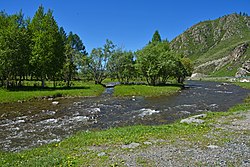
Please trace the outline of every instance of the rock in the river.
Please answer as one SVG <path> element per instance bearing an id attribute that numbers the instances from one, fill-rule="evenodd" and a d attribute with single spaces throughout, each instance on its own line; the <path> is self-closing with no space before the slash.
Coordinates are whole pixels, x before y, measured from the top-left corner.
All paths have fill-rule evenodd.
<path id="1" fill-rule="evenodd" d="M 155 114 L 161 112 L 159 111 L 150 109 L 146 109 L 144 108 L 138 111 L 142 112 L 138 115 L 141 117 L 143 117 L 149 115 Z"/>
<path id="2" fill-rule="evenodd" d="M 57 101 L 53 101 L 52 104 L 54 105 L 58 105 L 60 103 Z"/>
<path id="3" fill-rule="evenodd" d="M 204 120 L 198 118 L 204 118 L 208 115 L 204 114 L 199 114 L 201 115 L 197 115 L 184 119 L 181 120 L 180 123 L 184 123 L 191 124 L 192 123 L 201 124 L 205 122 Z"/>

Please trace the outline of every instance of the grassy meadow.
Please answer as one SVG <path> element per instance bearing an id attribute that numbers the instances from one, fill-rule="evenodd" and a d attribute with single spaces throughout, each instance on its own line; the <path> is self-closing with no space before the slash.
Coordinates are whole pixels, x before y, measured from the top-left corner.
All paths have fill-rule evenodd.
<path id="1" fill-rule="evenodd" d="M 29 83 L 25 83 L 25 86 L 20 88 L 6 89 L 0 88 L 0 102 L 15 102 L 19 100 L 27 100 L 48 96 L 56 97 L 61 96 L 97 96 L 101 94 L 104 90 L 104 88 L 100 85 L 95 85 L 94 83 L 88 82 L 74 82 L 73 86 L 68 88 L 63 86 L 59 86 L 55 88 L 54 88 L 50 82 L 46 83 L 46 87 L 45 88 L 29 86 L 34 83 L 27 82 Z"/>
<path id="2" fill-rule="evenodd" d="M 163 96 L 170 95 L 175 93 L 179 91 L 180 90 L 180 86 L 157 86 L 139 85 L 119 85 L 115 87 L 114 96 L 141 96 L 148 97 Z"/>
<path id="3" fill-rule="evenodd" d="M 244 82 L 239 82 L 235 83 L 235 84 L 242 87 L 246 89 L 250 89 L 250 83 Z"/>

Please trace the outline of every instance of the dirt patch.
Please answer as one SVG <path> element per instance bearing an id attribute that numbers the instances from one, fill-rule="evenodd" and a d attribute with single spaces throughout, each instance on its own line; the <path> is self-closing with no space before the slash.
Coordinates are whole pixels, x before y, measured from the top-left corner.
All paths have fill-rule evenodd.
<path id="1" fill-rule="evenodd" d="M 126 150 L 117 149 L 112 151 L 109 155 L 110 160 L 114 163 L 120 164 L 122 166 L 155 166 L 159 167 L 172 166 L 244 166 L 250 166 L 250 110 L 247 112 L 241 112 L 225 117 L 220 118 L 211 125 L 212 129 L 209 134 L 203 135 L 209 140 L 205 142 L 201 141 L 197 143 L 192 141 L 182 140 L 181 139 L 175 142 L 152 142 L 151 140 L 152 145 L 144 146 L 143 142 L 139 148 L 130 149 Z"/>

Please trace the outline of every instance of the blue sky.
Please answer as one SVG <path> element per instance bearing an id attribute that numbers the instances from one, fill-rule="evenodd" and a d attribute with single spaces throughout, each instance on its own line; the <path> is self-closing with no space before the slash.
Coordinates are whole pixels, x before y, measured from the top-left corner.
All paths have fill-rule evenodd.
<path id="1" fill-rule="evenodd" d="M 47 9 L 52 9 L 55 18 L 59 25 L 59 26 L 63 26 L 66 32 L 72 31 L 80 36 L 84 43 L 89 54 L 93 48 L 102 46 L 105 42 L 106 39 L 110 39 L 117 45 L 123 47 L 127 50 L 135 51 L 145 46 L 152 37 L 155 30 L 159 31 L 163 39 L 171 40 L 186 30 L 191 26 L 201 21 L 214 19 L 227 14 L 243 12 L 250 14 L 250 0 L 69 0 L 0 0 L 0 10 L 4 10 L 9 14 L 13 14 L 18 12 L 22 9 L 25 16 L 33 17 L 35 12 L 41 4 Z"/>

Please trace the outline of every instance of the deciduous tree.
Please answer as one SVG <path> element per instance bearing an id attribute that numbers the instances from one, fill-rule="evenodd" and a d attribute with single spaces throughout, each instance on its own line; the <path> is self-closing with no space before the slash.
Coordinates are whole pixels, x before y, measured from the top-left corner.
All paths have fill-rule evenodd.
<path id="1" fill-rule="evenodd" d="M 30 62 L 33 68 L 34 75 L 40 78 L 42 82 L 42 86 L 44 87 L 44 82 L 47 77 L 55 80 L 56 75 L 62 68 L 65 60 L 64 47 L 62 36 L 60 35 L 58 26 L 52 14 L 52 11 L 50 10 L 45 14 L 43 6 L 40 6 L 32 20 L 30 25 L 30 29 L 32 33 L 32 56 Z"/>

